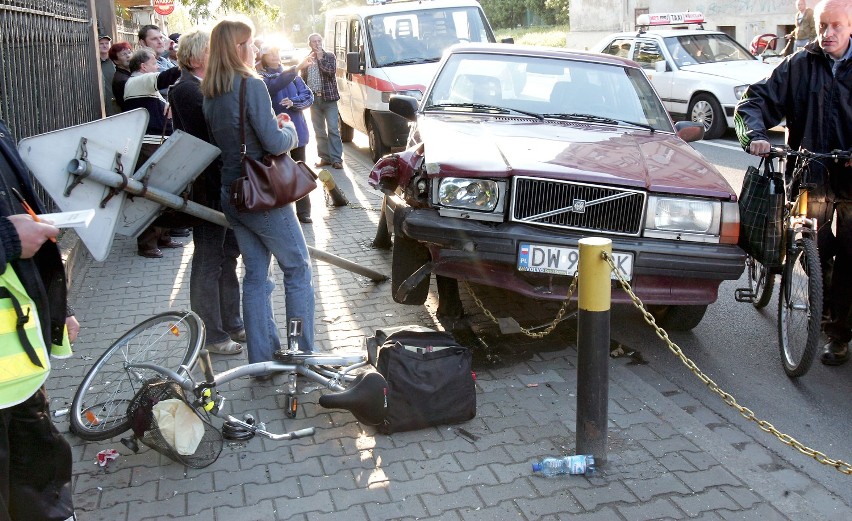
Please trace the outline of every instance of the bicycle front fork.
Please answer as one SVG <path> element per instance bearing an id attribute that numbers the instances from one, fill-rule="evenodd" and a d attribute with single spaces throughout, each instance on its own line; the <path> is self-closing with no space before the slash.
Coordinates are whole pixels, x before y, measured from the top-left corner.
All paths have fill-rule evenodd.
<path id="1" fill-rule="evenodd" d="M 289 418 L 295 418 L 297 413 L 298 406 L 298 402 L 296 380 L 297 375 L 294 371 L 288 374 L 286 416 Z M 299 352 L 299 340 L 303 333 L 303 319 L 298 317 L 290 319 L 288 326 L 288 345 L 291 352 Z"/>

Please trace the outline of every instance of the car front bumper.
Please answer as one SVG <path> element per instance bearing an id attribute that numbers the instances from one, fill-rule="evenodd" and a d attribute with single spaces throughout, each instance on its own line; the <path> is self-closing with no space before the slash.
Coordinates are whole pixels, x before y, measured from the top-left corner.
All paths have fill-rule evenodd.
<path id="1" fill-rule="evenodd" d="M 558 300 L 564 299 L 573 277 L 517 271 L 518 245 L 523 242 L 576 248 L 579 240 L 592 234 L 568 230 L 558 232 L 513 222 L 494 224 L 440 216 L 436 210 L 428 209 L 396 208 L 397 213 L 402 211 L 401 232 L 429 247 L 434 265 L 432 273 L 471 282 L 505 289 L 535 298 Z M 716 301 L 718 288 L 722 280 L 738 280 L 744 269 L 745 254 L 737 245 L 696 243 L 637 237 L 605 236 L 612 240 L 613 251 L 634 253 L 631 287 L 647 305 L 706 305 Z M 613 291 L 612 302 L 629 303 L 631 298 L 624 291 Z"/>

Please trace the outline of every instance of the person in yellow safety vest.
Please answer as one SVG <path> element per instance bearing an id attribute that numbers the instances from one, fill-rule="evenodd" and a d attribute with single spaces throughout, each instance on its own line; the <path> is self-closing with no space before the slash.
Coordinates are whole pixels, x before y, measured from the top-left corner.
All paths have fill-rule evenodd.
<path id="1" fill-rule="evenodd" d="M 0 520 L 53 521 L 75 519 L 71 490 L 72 458 L 70 446 L 54 426 L 49 413 L 49 403 L 43 384 L 50 370 L 50 357 L 70 356 L 70 343 L 76 339 L 80 327 L 67 306 L 65 269 L 55 239 L 59 229 L 45 222 L 39 222 L 30 215 L 44 213 L 43 205 L 33 189 L 28 172 L 16 149 L 11 133 L 4 121 L 0 119 Z"/>

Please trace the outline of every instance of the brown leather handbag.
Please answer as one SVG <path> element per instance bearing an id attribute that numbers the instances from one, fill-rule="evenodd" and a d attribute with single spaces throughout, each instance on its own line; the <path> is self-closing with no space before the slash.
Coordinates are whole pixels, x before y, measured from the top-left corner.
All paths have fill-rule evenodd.
<path id="1" fill-rule="evenodd" d="M 241 155 L 243 175 L 231 183 L 230 201 L 239 212 L 261 212 L 281 207 L 305 197 L 317 186 L 317 175 L 302 161 L 296 162 L 286 153 L 277 156 L 267 155 L 259 161 L 246 156 L 245 133 L 245 94 L 246 78 L 242 78 L 240 90 L 240 117 Z"/>

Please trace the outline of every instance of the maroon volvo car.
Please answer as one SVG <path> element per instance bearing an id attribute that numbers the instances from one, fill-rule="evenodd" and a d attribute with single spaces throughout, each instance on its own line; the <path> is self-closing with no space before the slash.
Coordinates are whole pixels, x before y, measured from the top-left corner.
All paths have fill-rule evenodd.
<path id="1" fill-rule="evenodd" d="M 536 47 L 494 44 L 451 47 L 422 100 L 400 95 L 391 98 L 391 110 L 411 121 L 410 149 L 381 158 L 371 172 L 370 183 L 385 194 L 379 238 L 393 236 L 392 288 L 396 302 L 421 305 L 426 299 L 431 274 L 438 276 L 439 312 L 459 313 L 450 296 L 460 280 L 502 288 L 539 299 L 564 299 L 577 267 L 577 243 L 582 237 L 599 236 L 612 239 L 615 260 L 622 273 L 665 328 L 688 330 L 698 325 L 723 280 L 738 279 L 744 268 L 744 253 L 738 246 L 739 216 L 735 193 L 715 168 L 686 143 L 703 137 L 703 126 L 690 122 L 673 123 L 641 68 L 631 61 L 612 56 Z M 630 301 L 623 291 L 613 291 L 614 302 Z"/>

